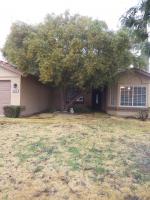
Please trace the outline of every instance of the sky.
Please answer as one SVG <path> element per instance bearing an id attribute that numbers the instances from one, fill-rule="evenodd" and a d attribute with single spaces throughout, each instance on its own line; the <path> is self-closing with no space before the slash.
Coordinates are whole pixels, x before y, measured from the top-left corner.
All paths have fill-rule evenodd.
<path id="1" fill-rule="evenodd" d="M 10 32 L 10 28 L 12 23 L 18 21 L 22 21 L 31 24 L 36 24 L 42 21 L 46 15 L 46 14 L 51 13 L 59 14 L 64 12 L 65 10 L 69 10 L 72 15 L 76 13 L 84 15 L 97 19 L 103 20 L 108 24 L 109 29 L 113 30 L 117 30 L 119 27 L 119 18 L 131 7 L 138 4 L 139 0 L 0 0 L 0 48 L 2 48 L 6 40 L 7 36 Z M 3 59 L 2 55 L 0 53 L 0 59 Z"/>

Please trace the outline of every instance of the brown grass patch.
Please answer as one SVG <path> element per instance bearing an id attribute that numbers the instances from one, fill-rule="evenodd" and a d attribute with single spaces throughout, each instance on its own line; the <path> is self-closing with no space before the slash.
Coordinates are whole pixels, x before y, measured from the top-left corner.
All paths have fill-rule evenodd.
<path id="1" fill-rule="evenodd" d="M 43 114 L 28 118 L 12 119 L 0 118 L 0 199 L 5 200 L 32 200 L 36 199 L 43 200 L 58 200 L 62 199 L 67 200 L 74 200 L 78 199 L 87 200 L 149 200 L 150 194 L 150 121 L 142 122 L 137 120 L 112 117 L 102 114 L 92 114 L 82 115 L 56 114 Z"/>

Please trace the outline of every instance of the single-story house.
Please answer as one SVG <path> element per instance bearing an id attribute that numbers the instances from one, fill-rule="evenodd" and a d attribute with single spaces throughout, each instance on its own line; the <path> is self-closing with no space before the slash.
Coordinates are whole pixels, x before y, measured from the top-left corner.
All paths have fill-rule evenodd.
<path id="1" fill-rule="evenodd" d="M 107 103 L 106 112 L 113 115 L 124 116 L 137 116 L 138 111 L 143 109 L 144 110 L 150 107 L 150 73 L 147 72 L 142 70 L 136 69 L 130 69 L 132 70 L 120 73 L 119 79 L 118 79 L 117 83 L 108 88 L 107 97 Z"/>
<path id="2" fill-rule="evenodd" d="M 4 61 L 0 61 L 0 115 L 3 115 L 3 107 L 6 105 L 17 105 L 22 106 L 23 110 L 20 114 L 24 116 L 42 112 L 51 109 L 56 110 L 60 110 L 67 109 L 75 104 L 85 107 L 91 107 L 97 111 L 103 111 L 107 113 L 112 115 L 127 116 L 136 116 L 138 111 L 142 109 L 150 108 L 150 73 L 142 70 L 137 69 L 133 69 L 120 73 L 119 79 L 109 86 L 105 88 L 94 90 L 90 92 L 80 92 L 72 89 L 64 92 L 62 92 L 61 88 L 54 88 L 44 85 L 38 81 L 35 77 L 31 76 L 26 76 L 20 71 L 15 68 L 11 65 Z"/>
<path id="3" fill-rule="evenodd" d="M 22 106 L 23 108 L 22 115 L 29 115 L 40 112 L 45 111 L 49 108 L 50 99 L 50 91 L 48 87 L 42 84 L 35 78 L 31 76 L 25 76 L 23 73 L 16 69 L 11 65 L 3 61 L 0 61 L 0 115 L 3 115 L 3 107 L 7 105 L 13 105 Z"/>

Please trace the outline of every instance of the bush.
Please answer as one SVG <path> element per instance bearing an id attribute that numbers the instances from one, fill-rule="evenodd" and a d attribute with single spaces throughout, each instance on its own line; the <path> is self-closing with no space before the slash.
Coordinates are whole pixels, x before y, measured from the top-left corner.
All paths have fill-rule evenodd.
<path id="1" fill-rule="evenodd" d="M 52 113 L 56 111 L 56 109 L 54 108 L 49 108 L 48 111 L 50 113 Z"/>
<path id="2" fill-rule="evenodd" d="M 18 118 L 20 116 L 21 108 L 20 106 L 6 106 L 2 109 L 4 110 L 4 115 L 7 117 L 14 118 Z"/>
<path id="3" fill-rule="evenodd" d="M 82 105 L 74 105 L 73 108 L 74 112 L 77 113 L 90 113 L 91 112 L 91 108 L 90 107 L 86 107 Z"/>
<path id="4" fill-rule="evenodd" d="M 141 109 L 140 111 L 139 109 L 138 115 L 138 119 L 143 120 L 141 121 L 146 121 L 148 119 L 149 115 L 149 109 Z"/>

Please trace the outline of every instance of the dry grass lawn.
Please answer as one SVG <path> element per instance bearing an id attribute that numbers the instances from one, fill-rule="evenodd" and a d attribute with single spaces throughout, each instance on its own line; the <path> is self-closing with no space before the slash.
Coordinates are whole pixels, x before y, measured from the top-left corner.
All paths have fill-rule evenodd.
<path id="1" fill-rule="evenodd" d="M 150 200 L 150 121 L 145 122 L 129 119 L 123 119 L 97 113 L 97 114 L 76 115 L 58 114 L 44 114 L 29 118 L 11 119 L 0 118 L 0 200 L 32 200 L 36 199 L 41 200 L 133 200 Z"/>

